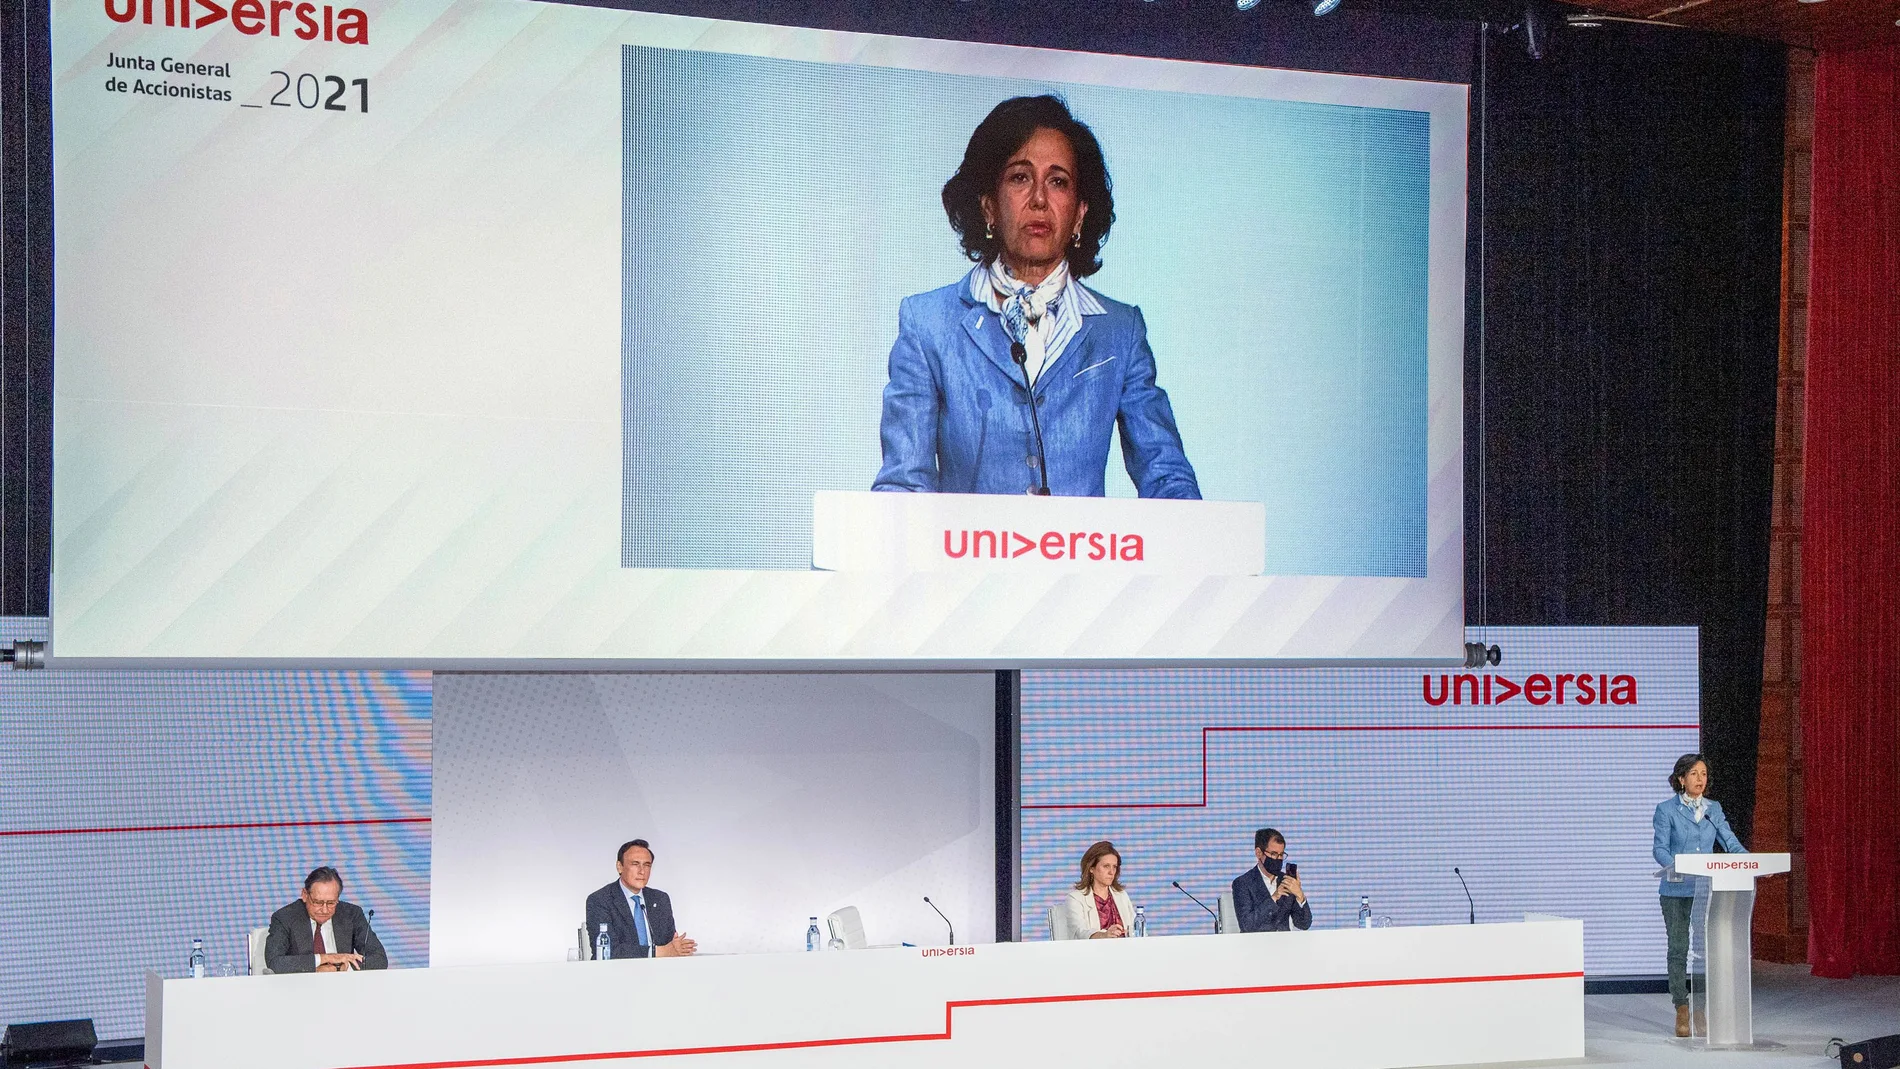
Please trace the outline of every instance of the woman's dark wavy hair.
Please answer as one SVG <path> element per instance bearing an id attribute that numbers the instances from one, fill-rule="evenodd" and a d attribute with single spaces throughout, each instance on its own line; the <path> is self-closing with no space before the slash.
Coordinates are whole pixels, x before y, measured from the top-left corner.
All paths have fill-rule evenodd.
<path id="1" fill-rule="evenodd" d="M 1706 760 L 1701 753 L 1687 753 L 1678 758 L 1669 777 L 1669 783 L 1672 789 L 1679 793 L 1683 791 L 1683 777 L 1698 763 L 1707 764 Z M 1712 773 L 1709 778 L 1711 783 L 1713 778 Z"/>
<path id="2" fill-rule="evenodd" d="M 1101 270 L 1100 250 L 1115 219 L 1111 183 L 1099 143 L 1088 126 L 1075 119 L 1061 99 L 1053 95 L 1011 98 L 998 104 L 972 133 L 959 169 L 942 188 L 942 203 L 966 255 L 974 262 L 989 263 L 1003 250 L 1000 238 L 986 238 L 981 197 L 993 193 L 1007 163 L 1040 128 L 1052 129 L 1068 139 L 1076 157 L 1078 196 L 1088 207 L 1082 225 L 1079 244 L 1068 245 L 1066 255 L 1071 274 L 1082 278 Z"/>

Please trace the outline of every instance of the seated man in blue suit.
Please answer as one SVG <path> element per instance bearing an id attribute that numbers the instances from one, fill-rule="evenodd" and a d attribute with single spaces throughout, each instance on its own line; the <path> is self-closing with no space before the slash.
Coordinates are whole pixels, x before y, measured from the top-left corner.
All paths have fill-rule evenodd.
<path id="1" fill-rule="evenodd" d="M 943 205 L 974 269 L 948 286 L 907 298 L 901 304 L 881 416 L 882 463 L 873 490 L 1104 497 L 1107 457 L 1117 430 L 1127 473 L 1142 498 L 1200 499 L 1200 488 L 1185 453 L 1168 396 L 1157 382 L 1156 364 L 1140 309 L 1110 299 L 1080 283 L 1102 267 L 1099 251 L 1115 215 L 1103 152 L 1093 133 L 1052 96 L 1014 98 L 1000 103 L 973 133 L 961 167 L 942 190 Z"/>
<path id="2" fill-rule="evenodd" d="M 1297 876 L 1283 871 L 1286 855 L 1286 842 L 1281 833 L 1274 828 L 1262 828 L 1255 833 L 1256 866 L 1232 880 L 1232 891 L 1235 909 L 1241 931 L 1247 933 L 1310 929 L 1312 914 Z"/>
<path id="3" fill-rule="evenodd" d="M 677 932 L 669 895 L 648 885 L 655 856 L 646 840 L 634 839 L 622 845 L 617 854 L 618 879 L 590 894 L 586 901 L 586 929 L 591 941 L 605 924 L 609 933 L 611 958 L 679 957 L 694 954 L 697 944 L 683 932 Z"/>

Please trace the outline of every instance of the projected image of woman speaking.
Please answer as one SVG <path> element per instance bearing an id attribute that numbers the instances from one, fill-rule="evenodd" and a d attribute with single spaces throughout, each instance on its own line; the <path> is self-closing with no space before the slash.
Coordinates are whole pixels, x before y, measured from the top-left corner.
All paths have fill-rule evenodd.
<path id="1" fill-rule="evenodd" d="M 971 135 L 960 167 L 942 189 L 943 206 L 974 268 L 962 280 L 902 301 L 881 416 L 882 465 L 872 488 L 892 491 L 1103 496 L 1111 432 L 1119 425 L 1125 468 L 1142 498 L 1200 498 L 1200 491 L 1156 368 L 1140 310 L 1090 290 L 1079 281 L 1101 269 L 1100 251 L 1115 217 L 1110 180 L 1097 138 L 1054 96 L 1011 98 L 996 106 Z"/>

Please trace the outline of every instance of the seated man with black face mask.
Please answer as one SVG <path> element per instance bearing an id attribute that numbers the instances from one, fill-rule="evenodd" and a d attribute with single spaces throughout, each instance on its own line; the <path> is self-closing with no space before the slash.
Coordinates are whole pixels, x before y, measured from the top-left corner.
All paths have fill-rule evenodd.
<path id="1" fill-rule="evenodd" d="M 1286 841 L 1280 832 L 1272 828 L 1262 828 L 1255 835 L 1256 866 L 1232 881 L 1232 895 L 1240 929 L 1243 933 L 1284 931 L 1294 928 L 1305 930 L 1311 927 L 1312 915 L 1297 876 L 1285 871 Z"/>

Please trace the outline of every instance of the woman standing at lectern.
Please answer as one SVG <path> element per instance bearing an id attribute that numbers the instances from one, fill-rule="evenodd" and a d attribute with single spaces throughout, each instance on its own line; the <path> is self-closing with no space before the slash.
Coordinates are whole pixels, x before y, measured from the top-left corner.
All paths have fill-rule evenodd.
<path id="1" fill-rule="evenodd" d="M 1747 852 L 1727 822 L 1719 803 L 1705 796 L 1711 775 L 1705 759 L 1696 752 L 1679 757 L 1668 780 L 1676 795 L 1656 805 L 1654 820 L 1654 858 L 1665 869 L 1660 887 L 1660 900 L 1667 936 L 1667 965 L 1671 998 L 1676 1011 L 1675 1034 L 1683 1038 L 1691 1035 L 1687 962 L 1695 887 L 1693 879 L 1678 874 L 1673 866 L 1676 854 L 1712 852 L 1719 839 L 1723 851 L 1733 853 Z"/>
<path id="2" fill-rule="evenodd" d="M 949 285 L 902 301 L 881 416 L 882 463 L 873 490 L 1103 497 L 1110 442 L 1118 427 L 1125 467 L 1141 498 L 1201 498 L 1166 392 L 1156 382 L 1156 365 L 1140 310 L 1097 293 L 1079 281 L 1102 268 L 1099 252 L 1115 217 L 1111 186 L 1101 147 L 1092 131 L 1055 96 L 1017 97 L 998 104 L 973 132 L 960 167 L 942 189 L 942 204 L 973 269 Z"/>

